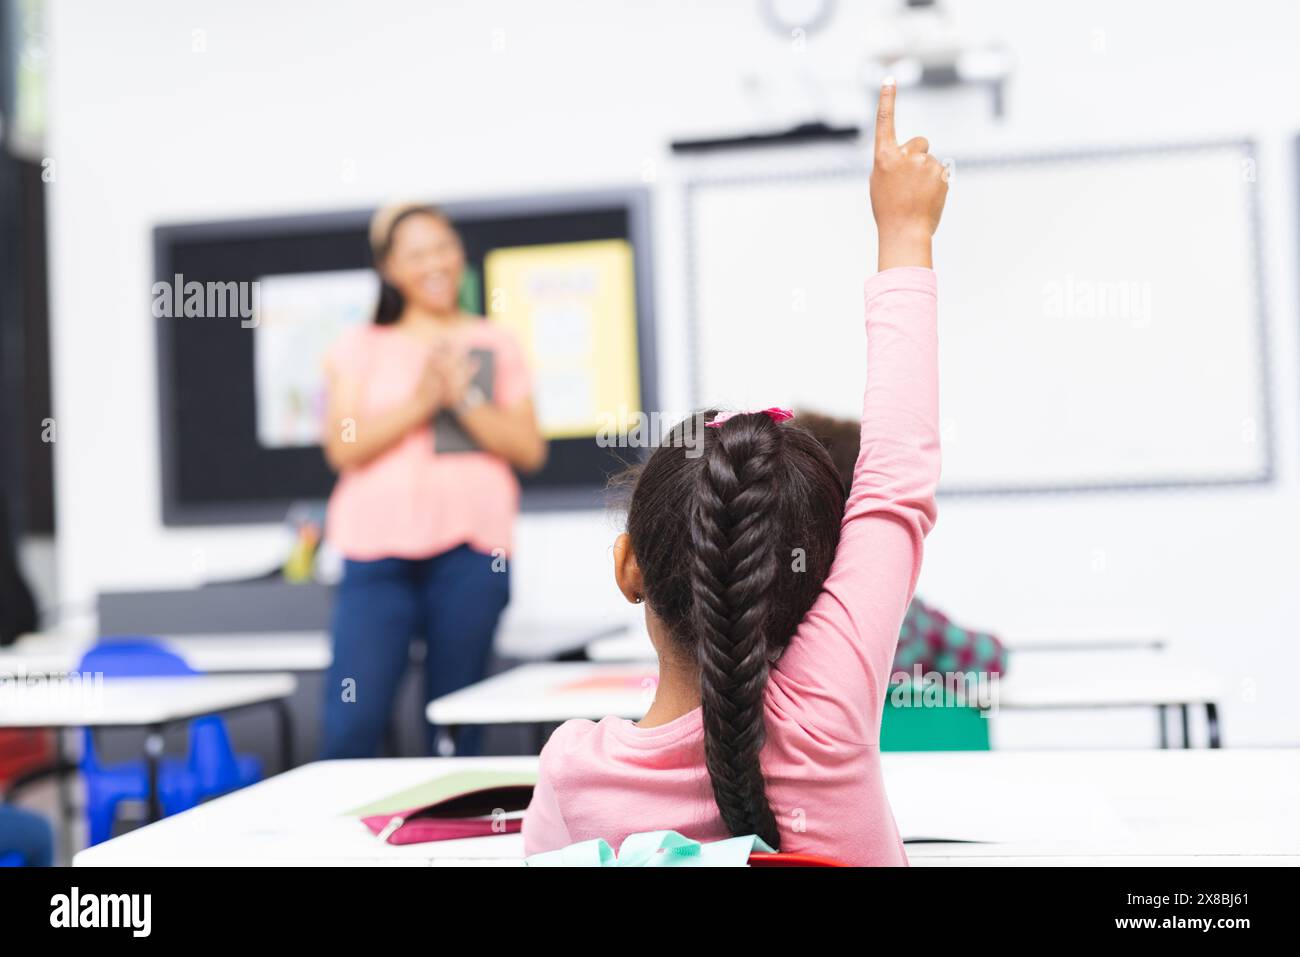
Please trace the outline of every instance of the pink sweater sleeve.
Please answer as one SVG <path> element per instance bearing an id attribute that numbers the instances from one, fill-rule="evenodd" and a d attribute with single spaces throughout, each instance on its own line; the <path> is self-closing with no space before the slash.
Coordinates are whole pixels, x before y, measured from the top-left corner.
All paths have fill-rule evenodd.
<path id="1" fill-rule="evenodd" d="M 923 540 L 937 518 L 934 496 L 939 474 L 936 274 L 918 266 L 889 269 L 869 279 L 865 288 L 868 370 L 861 429 L 861 444 L 836 556 L 822 591 L 771 674 L 770 703 L 808 731 L 824 738 L 871 746 L 878 744 L 880 716 L 899 630 L 921 569 Z"/>
<path id="2" fill-rule="evenodd" d="M 542 762 L 542 769 L 530 803 L 526 811 L 522 828 L 525 856 L 567 846 L 572 842 L 568 827 L 565 822 L 554 787 L 553 774 L 547 762 L 548 756 L 544 748 Z"/>

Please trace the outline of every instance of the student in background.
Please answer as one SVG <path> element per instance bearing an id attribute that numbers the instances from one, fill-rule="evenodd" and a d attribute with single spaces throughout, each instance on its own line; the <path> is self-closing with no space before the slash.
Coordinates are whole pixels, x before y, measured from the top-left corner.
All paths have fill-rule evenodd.
<path id="1" fill-rule="evenodd" d="M 912 676 L 918 666 L 922 674 L 931 673 L 981 672 L 989 675 L 1002 674 L 1006 671 L 1007 653 L 1000 640 L 992 634 L 960 627 L 936 608 L 914 597 L 909 606 L 901 628 L 893 665 L 894 671 Z M 827 449 L 847 491 L 850 487 L 860 448 L 860 426 L 855 422 L 810 412 L 800 412 L 795 421 L 816 436 Z"/>
<path id="2" fill-rule="evenodd" d="M 552 735 L 541 755 L 539 778 L 522 830 L 529 855 L 600 836 L 616 846 L 631 832 L 670 828 L 702 841 L 755 833 L 774 848 L 830 856 L 856 865 L 907 863 L 883 786 L 879 749 L 881 715 L 898 631 L 920 570 L 923 540 L 935 521 L 934 491 L 939 475 L 936 278 L 931 268 L 931 242 L 947 193 L 947 177 L 922 137 L 898 146 L 893 133 L 894 85 L 882 88 L 870 189 L 879 238 L 879 272 L 865 284 L 869 374 L 862 423 L 864 458 L 847 498 L 830 456 L 812 434 L 788 421 L 785 410 L 696 415 L 664 439 L 645 465 L 633 489 L 625 533 L 614 544 L 615 581 L 628 601 L 646 604 L 646 625 L 660 661 L 655 700 L 641 722 L 569 720 Z"/>
<path id="3" fill-rule="evenodd" d="M 46 867 L 51 866 L 53 859 L 53 836 L 49 825 L 41 816 L 0 802 L 0 862 L 16 854 L 23 865 Z"/>
<path id="4" fill-rule="evenodd" d="M 333 661 L 326 684 L 324 751 L 325 758 L 366 757 L 376 753 L 415 635 L 426 639 L 425 688 L 429 700 L 473 683 L 485 676 L 495 628 L 509 598 L 508 558 L 521 490 L 512 469 L 531 471 L 542 466 L 547 450 L 534 413 L 530 376 L 519 346 L 507 329 L 460 310 L 459 295 L 466 257 L 450 220 L 432 206 L 406 205 L 380 210 L 372 221 L 371 240 L 382 289 L 373 324 L 348 330 L 331 349 L 326 360 L 329 400 L 323 444 L 328 461 L 339 474 L 327 511 L 326 536 L 346 559 L 332 620 Z M 473 738 L 459 742 L 463 751 L 474 753 Z"/>

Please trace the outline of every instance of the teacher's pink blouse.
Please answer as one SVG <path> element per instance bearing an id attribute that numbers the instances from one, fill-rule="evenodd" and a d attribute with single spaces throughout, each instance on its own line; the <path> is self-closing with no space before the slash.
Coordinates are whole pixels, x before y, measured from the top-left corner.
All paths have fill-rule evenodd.
<path id="1" fill-rule="evenodd" d="M 417 559 L 430 557 L 464 544 L 486 554 L 511 552 L 519 499 L 519 484 L 511 468 L 499 457 L 481 452 L 438 453 L 431 427 L 420 427 L 367 464 L 341 473 L 328 503 L 325 536 L 347 559 L 368 560 L 391 557 Z M 406 333 L 387 326 L 365 325 L 347 330 L 330 349 L 325 360 L 329 372 L 361 383 L 363 411 L 376 413 L 401 403 L 414 392 L 428 353 Z M 485 319 L 465 329 L 463 341 L 467 349 L 489 349 L 494 355 L 494 394 L 489 398 L 503 407 L 512 407 L 532 393 L 531 377 L 519 345 L 508 330 Z"/>

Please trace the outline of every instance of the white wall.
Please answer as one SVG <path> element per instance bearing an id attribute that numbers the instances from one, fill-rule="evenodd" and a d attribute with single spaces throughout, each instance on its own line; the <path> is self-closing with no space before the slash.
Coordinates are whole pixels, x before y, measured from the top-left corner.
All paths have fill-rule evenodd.
<path id="1" fill-rule="evenodd" d="M 160 525 L 153 334 L 149 312 L 151 227 L 158 222 L 362 207 L 402 195 L 441 198 L 591 187 L 653 179 L 658 186 L 658 296 L 666 406 L 686 402 L 682 235 L 668 138 L 747 126 L 800 106 L 800 73 L 820 81 L 821 100 L 838 118 L 867 120 L 868 102 L 854 81 L 864 46 L 895 3 L 843 3 L 829 34 L 813 36 L 802 55 L 765 31 L 751 2 L 427 2 L 392 0 L 325 4 L 56 0 L 51 5 L 51 238 L 60 586 L 68 603 L 108 586 L 159 585 L 255 571 L 277 560 L 283 536 L 273 527 L 166 530 Z M 943 502 L 921 589 L 959 617 L 994 628 L 1137 620 L 1165 625 L 1178 642 L 1221 667 L 1230 689 L 1223 715 L 1228 742 L 1237 745 L 1300 743 L 1300 727 L 1288 699 L 1300 656 L 1294 625 L 1300 618 L 1300 483 L 1297 479 L 1296 203 L 1292 138 L 1300 127 L 1300 62 L 1294 55 L 1300 7 L 1244 1 L 1189 21 L 1186 3 L 1000 1 L 955 3 L 964 22 L 1011 45 L 1019 62 L 1005 122 L 995 125 L 978 93 L 904 95 L 900 134 L 927 133 L 938 153 L 1248 135 L 1260 138 L 1278 483 L 1253 489 Z M 619 608 L 608 582 L 607 548 L 616 520 L 591 514 L 525 518 L 516 565 L 516 613 Z M 1145 743 L 1151 722 L 1130 716 L 1086 727 L 1043 718 L 1000 725 L 1000 741 L 1028 743 L 1075 734 L 1088 743 Z M 762 109 L 748 97 L 739 76 L 748 71 L 784 83 L 791 94 Z"/>

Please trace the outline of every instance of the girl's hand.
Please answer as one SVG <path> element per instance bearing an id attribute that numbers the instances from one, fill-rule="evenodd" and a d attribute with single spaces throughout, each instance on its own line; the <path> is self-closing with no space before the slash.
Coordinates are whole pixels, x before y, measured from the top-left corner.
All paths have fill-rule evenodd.
<path id="1" fill-rule="evenodd" d="M 879 237 L 879 270 L 900 266 L 931 266 L 931 238 L 939 223 L 948 189 L 947 169 L 928 152 L 928 141 L 923 137 L 916 137 L 901 145 L 897 145 L 894 126 L 895 84 L 888 81 L 881 89 L 875 132 L 874 162 L 870 178 L 870 194 Z"/>

